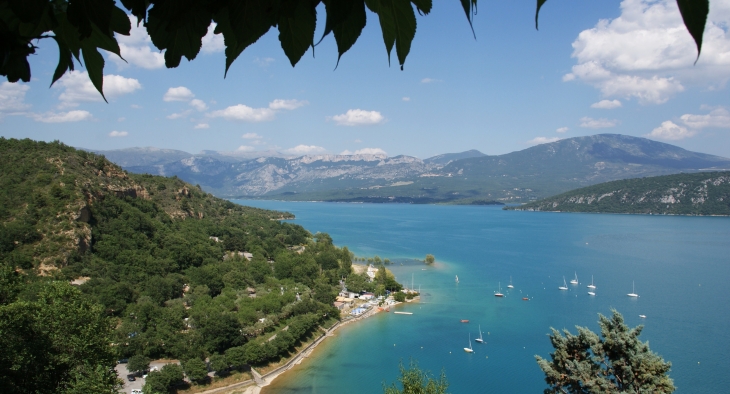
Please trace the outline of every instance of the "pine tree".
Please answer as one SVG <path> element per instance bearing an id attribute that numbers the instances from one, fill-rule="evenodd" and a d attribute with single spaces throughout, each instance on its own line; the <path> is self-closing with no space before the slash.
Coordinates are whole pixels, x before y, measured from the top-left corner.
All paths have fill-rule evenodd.
<path id="1" fill-rule="evenodd" d="M 579 333 L 575 336 L 565 329 L 562 334 L 553 328 L 550 339 L 555 350 L 551 355 L 552 362 L 535 355 L 540 367 L 546 375 L 545 379 L 550 387 L 544 390 L 545 394 L 552 393 L 671 393 L 676 389 L 672 380 L 668 375 L 671 365 L 649 349 L 648 342 L 641 342 L 638 338 L 643 328 L 641 325 L 631 329 L 624 323 L 623 315 L 612 309 L 613 316 L 609 318 L 599 314 L 599 324 L 601 328 L 601 337 L 585 327 L 576 327 Z"/>

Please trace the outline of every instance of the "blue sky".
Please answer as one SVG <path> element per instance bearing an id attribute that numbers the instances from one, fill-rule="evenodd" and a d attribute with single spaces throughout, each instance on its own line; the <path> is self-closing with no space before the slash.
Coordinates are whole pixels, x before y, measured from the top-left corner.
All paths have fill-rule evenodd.
<path id="1" fill-rule="evenodd" d="M 140 29 L 120 39 L 126 63 L 107 55 L 105 90 L 110 103 L 101 101 L 81 67 L 48 88 L 58 55 L 52 40 L 45 40 L 31 60 L 33 80 L 26 84 L 0 83 L 0 136 L 58 141 L 77 147 L 102 150 L 147 146 L 182 150 L 193 153 L 208 150 L 248 153 L 273 150 L 294 155 L 325 153 L 371 153 L 404 154 L 424 158 L 443 153 L 477 149 L 488 154 L 502 154 L 558 139 L 601 133 L 615 133 L 646 137 L 702 152 L 730 157 L 730 0 L 712 0 L 702 56 L 695 65 L 695 46 L 682 24 L 675 1 L 616 1 L 554 0 L 546 3 L 540 15 L 540 31 L 534 29 L 534 2 L 481 2 L 474 20 L 475 40 L 458 1 L 436 1 L 430 16 L 419 16 L 417 33 L 403 71 L 398 68 L 395 55 L 389 66 L 376 15 L 369 13 L 367 29 L 335 69 L 337 58 L 335 41 L 331 35 L 292 68 L 279 45 L 275 28 L 243 53 L 223 79 L 225 62 L 221 36 L 207 35 L 199 58 L 169 70 Z M 323 30 L 324 12 L 319 13 L 318 33 Z"/>

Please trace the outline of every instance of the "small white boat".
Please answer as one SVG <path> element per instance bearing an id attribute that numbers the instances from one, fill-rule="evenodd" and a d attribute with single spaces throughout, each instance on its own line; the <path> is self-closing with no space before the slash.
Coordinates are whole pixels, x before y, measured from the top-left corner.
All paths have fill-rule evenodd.
<path id="1" fill-rule="evenodd" d="M 640 318 L 646 318 L 646 315 L 640 314 L 642 315 L 639 315 Z"/>
<path id="2" fill-rule="evenodd" d="M 593 281 L 593 277 L 592 275 L 592 280 L 590 285 L 587 285 L 587 288 L 594 289 L 597 287 L 595 286 Z"/>
<path id="3" fill-rule="evenodd" d="M 568 290 L 567 284 L 564 276 L 564 282 L 563 286 L 561 286 L 560 285 L 559 290 Z"/>
<path id="4" fill-rule="evenodd" d="M 479 338 L 475 339 L 476 342 L 482 343 L 484 342 L 483 340 L 482 333 L 480 328 L 480 324 L 479 326 Z"/>
<path id="5" fill-rule="evenodd" d="M 497 292 L 493 295 L 496 297 L 504 297 L 504 295 L 505 294 L 501 293 L 501 283 L 500 283 L 498 292 Z"/>
<path id="6" fill-rule="evenodd" d="M 638 294 L 635 293 L 635 288 L 633 280 L 632 282 L 632 293 L 627 294 L 627 296 L 632 297 L 639 297 Z"/>
<path id="7" fill-rule="evenodd" d="M 574 279 L 569 282 L 573 285 L 577 285 L 578 283 L 577 273 L 576 271 Z"/>
<path id="8" fill-rule="evenodd" d="M 467 349 L 465 346 L 464 351 L 468 353 L 472 353 L 474 352 L 472 348 L 470 337 L 470 333 L 469 336 L 469 346 Z"/>
<path id="9" fill-rule="evenodd" d="M 595 296 L 595 292 L 591 291 L 588 291 L 588 294 L 592 296 Z"/>
<path id="10" fill-rule="evenodd" d="M 510 283 L 507 287 L 510 289 L 514 288 L 514 286 L 512 284 L 512 278 L 510 275 Z"/>
<path id="11" fill-rule="evenodd" d="M 459 284 L 457 283 L 459 283 L 459 279 L 457 274 L 455 277 L 455 283 Z"/>
<path id="12" fill-rule="evenodd" d="M 414 314 L 411 312 L 407 312 L 396 311 L 393 313 L 397 314 L 410 315 Z"/>

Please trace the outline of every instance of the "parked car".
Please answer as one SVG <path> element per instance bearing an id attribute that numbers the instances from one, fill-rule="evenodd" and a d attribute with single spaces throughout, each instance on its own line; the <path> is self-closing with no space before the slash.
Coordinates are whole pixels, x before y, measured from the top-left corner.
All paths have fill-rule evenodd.
<path id="1" fill-rule="evenodd" d="M 119 364 L 123 364 L 128 363 L 128 359 L 126 358 L 122 358 L 124 359 L 120 359 L 116 362 Z"/>
<path id="2" fill-rule="evenodd" d="M 132 382 L 136 380 L 134 375 L 132 374 L 128 374 L 127 377 L 128 381 Z"/>
<path id="3" fill-rule="evenodd" d="M 140 389 L 132 389 L 131 392 L 131 394 L 143 394 L 143 391 Z"/>

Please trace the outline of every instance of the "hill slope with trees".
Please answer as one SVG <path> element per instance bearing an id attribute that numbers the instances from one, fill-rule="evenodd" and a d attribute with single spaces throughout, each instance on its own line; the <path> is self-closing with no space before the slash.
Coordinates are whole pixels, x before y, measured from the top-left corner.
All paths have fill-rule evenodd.
<path id="1" fill-rule="evenodd" d="M 0 249 L 0 349 L 0 385 L 9 393 L 84 392 L 114 391 L 114 376 L 109 374 L 116 358 L 136 357 L 185 359 L 183 365 L 207 358 L 225 361 L 218 364 L 238 368 L 247 365 L 261 365 L 285 356 L 326 322 L 339 318 L 339 311 L 332 306 L 341 278 L 357 282 L 362 279 L 351 270 L 352 254 L 345 248 L 337 248 L 327 233 L 312 234 L 300 226 L 280 221 L 291 214 L 239 206 L 213 196 L 176 178 L 130 174 L 100 156 L 55 143 L 0 139 Z M 401 286 L 388 276 L 366 286 L 399 290 Z M 78 343 L 87 343 L 89 348 L 77 349 Z M 90 351 L 95 357 L 77 356 Z"/>
<path id="2" fill-rule="evenodd" d="M 614 181 L 582 188 L 520 206 L 510 206 L 503 209 L 533 211 L 616 213 L 686 215 L 730 215 L 730 172 L 711 172 L 707 173 L 681 174 Z"/>

